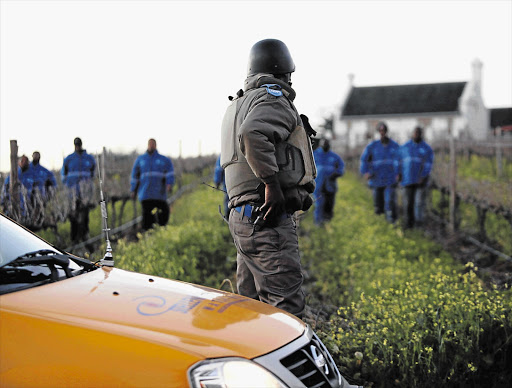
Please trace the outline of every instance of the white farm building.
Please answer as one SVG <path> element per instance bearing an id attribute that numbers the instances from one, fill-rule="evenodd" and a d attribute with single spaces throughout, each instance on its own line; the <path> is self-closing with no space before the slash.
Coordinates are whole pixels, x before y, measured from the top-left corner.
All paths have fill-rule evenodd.
<path id="1" fill-rule="evenodd" d="M 478 59 L 472 63 L 472 77 L 469 81 L 463 82 L 357 87 L 353 85 L 353 76 L 349 76 L 349 90 L 332 120 L 333 139 L 339 146 L 350 148 L 365 144 L 371 139 L 377 138 L 376 125 L 379 121 L 384 121 L 388 125 L 390 137 L 400 143 L 407 141 L 414 127 L 419 125 L 424 128 L 426 141 L 447 138 L 451 131 L 456 138 L 486 140 L 490 134 L 490 112 L 484 105 L 481 94 L 482 64 Z"/>

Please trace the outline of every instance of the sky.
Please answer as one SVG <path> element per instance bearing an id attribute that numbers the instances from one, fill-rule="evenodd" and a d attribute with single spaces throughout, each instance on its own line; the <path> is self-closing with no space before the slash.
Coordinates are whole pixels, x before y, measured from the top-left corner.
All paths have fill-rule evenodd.
<path id="1" fill-rule="evenodd" d="M 308 116 L 314 128 L 337 109 L 348 87 L 348 74 L 354 74 L 354 86 L 364 86 L 465 81 L 471 78 L 471 63 L 476 57 L 483 62 L 482 98 L 487 108 L 512 107 L 512 0 L 404 1 L 285 1 L 57 0 L 0 0 L 0 171 L 9 171 L 10 140 L 17 140 L 20 155 L 41 151 L 41 165 L 58 170 L 65 156 L 73 152 L 73 139 L 78 136 L 89 153 L 99 152 L 105 147 L 116 152 L 144 152 L 149 138 L 156 138 L 159 152 L 173 158 L 220 153 L 220 125 L 230 96 L 243 87 L 250 48 L 257 41 L 268 38 L 280 39 L 288 46 L 296 66 L 292 79 L 297 109 Z"/>

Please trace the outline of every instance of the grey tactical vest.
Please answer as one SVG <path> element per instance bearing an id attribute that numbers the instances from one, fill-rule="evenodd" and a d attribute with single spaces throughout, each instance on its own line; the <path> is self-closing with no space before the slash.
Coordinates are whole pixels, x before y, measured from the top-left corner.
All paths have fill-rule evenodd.
<path id="1" fill-rule="evenodd" d="M 249 111 L 258 99 L 267 98 L 265 88 L 250 89 L 241 98 L 235 98 L 227 109 L 223 120 L 221 134 L 222 143 L 221 154 L 221 164 L 225 171 L 226 186 L 230 199 L 249 193 L 258 193 L 259 187 L 261 194 L 262 182 L 254 173 L 240 149 L 239 140 L 240 136 L 239 129 Z M 297 126 L 289 135 L 287 139 L 275 145 L 275 155 L 279 170 L 277 175 L 287 202 L 293 203 L 290 210 L 295 211 L 309 207 L 310 198 L 306 198 L 314 191 L 314 179 L 316 175 L 316 168 L 313 156 L 310 140 L 301 124 L 300 118 L 291 102 L 289 103 L 297 117 Z M 309 205 L 305 206 L 306 201 Z M 290 196 L 294 198 L 286 198 Z"/>

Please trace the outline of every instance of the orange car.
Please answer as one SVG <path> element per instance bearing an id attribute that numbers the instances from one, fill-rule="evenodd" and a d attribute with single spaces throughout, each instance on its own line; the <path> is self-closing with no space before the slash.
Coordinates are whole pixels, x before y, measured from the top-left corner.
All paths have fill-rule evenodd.
<path id="1" fill-rule="evenodd" d="M 0 214 L 0 387 L 117 387 L 183 387 L 206 388 L 253 387 L 350 387 L 340 374 L 327 349 L 309 327 L 292 315 L 263 303 L 234 294 L 197 285 L 97 265 L 59 250 L 4 216 Z"/>

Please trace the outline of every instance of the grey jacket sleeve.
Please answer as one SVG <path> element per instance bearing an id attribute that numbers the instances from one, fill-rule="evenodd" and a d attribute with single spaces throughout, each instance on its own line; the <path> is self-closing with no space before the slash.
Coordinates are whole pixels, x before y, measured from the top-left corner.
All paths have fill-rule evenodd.
<path id="1" fill-rule="evenodd" d="M 260 102 L 256 101 L 254 105 L 247 115 L 240 128 L 239 137 L 239 141 L 240 149 L 254 173 L 257 177 L 267 184 L 275 179 L 275 175 L 279 170 L 276 160 L 275 153 L 275 144 L 287 139 L 291 132 L 296 126 L 298 122 L 295 112 L 292 108 L 290 102 L 284 97 L 277 98 L 269 97 Z"/>

